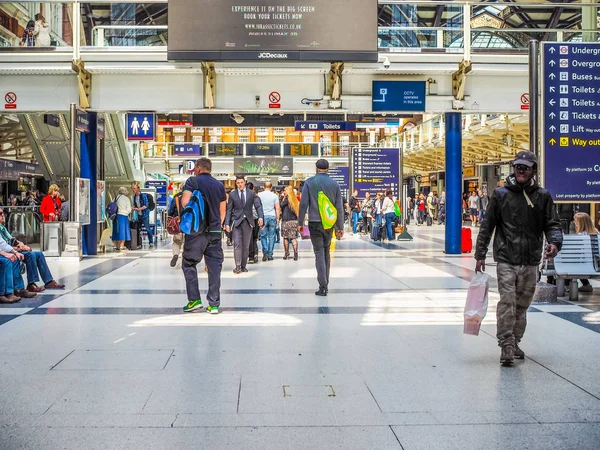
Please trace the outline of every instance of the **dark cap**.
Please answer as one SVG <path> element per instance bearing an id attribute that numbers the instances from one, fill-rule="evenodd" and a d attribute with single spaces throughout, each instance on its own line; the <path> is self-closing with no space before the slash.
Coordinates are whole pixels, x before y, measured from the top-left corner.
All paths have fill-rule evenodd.
<path id="1" fill-rule="evenodd" d="M 538 161 L 536 156 L 533 152 L 527 151 L 523 151 L 518 153 L 514 161 L 513 160 L 513 165 L 525 165 L 529 167 L 533 167 L 534 165 L 538 165 Z"/>
<path id="2" fill-rule="evenodd" d="M 325 159 L 319 159 L 316 163 L 316 168 L 322 170 L 328 170 L 329 168 L 329 162 Z"/>

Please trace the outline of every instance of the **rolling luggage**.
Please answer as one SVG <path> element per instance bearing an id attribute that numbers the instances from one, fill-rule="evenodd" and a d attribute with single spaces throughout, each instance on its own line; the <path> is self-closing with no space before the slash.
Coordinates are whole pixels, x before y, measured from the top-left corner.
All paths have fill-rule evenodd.
<path id="1" fill-rule="evenodd" d="M 432 226 L 433 224 L 433 220 L 431 216 L 427 214 L 426 221 L 427 226 Z"/>
<path id="2" fill-rule="evenodd" d="M 472 232 L 470 228 L 462 228 L 461 237 L 461 249 L 462 253 L 471 253 L 472 251 L 473 246 L 472 239 Z"/>
<path id="3" fill-rule="evenodd" d="M 383 231 L 383 227 L 382 226 L 378 226 L 375 224 L 372 225 L 371 235 L 371 239 L 374 241 L 380 241 L 382 238 Z"/>
<path id="4" fill-rule="evenodd" d="M 131 241 L 125 241 L 125 247 L 131 250 L 136 250 L 142 247 L 142 239 L 140 231 L 140 226 L 139 222 L 134 221 L 130 221 Z"/>

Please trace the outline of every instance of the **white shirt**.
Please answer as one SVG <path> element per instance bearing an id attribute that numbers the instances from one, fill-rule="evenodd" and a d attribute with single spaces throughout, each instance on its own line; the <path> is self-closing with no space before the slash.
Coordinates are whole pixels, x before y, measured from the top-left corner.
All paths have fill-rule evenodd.
<path id="1" fill-rule="evenodd" d="M 266 190 L 258 194 L 262 204 L 263 212 L 264 217 L 271 217 L 276 218 L 276 206 L 279 202 L 278 196 L 271 191 Z"/>
<path id="2" fill-rule="evenodd" d="M 393 213 L 395 212 L 394 204 L 394 200 L 393 200 L 386 196 L 384 200 L 382 209 L 384 214 Z"/>
<path id="3" fill-rule="evenodd" d="M 132 211 L 132 205 L 130 199 L 125 195 L 119 194 L 119 196 L 117 200 L 117 204 L 118 210 L 117 214 L 120 215 L 128 216 Z"/>

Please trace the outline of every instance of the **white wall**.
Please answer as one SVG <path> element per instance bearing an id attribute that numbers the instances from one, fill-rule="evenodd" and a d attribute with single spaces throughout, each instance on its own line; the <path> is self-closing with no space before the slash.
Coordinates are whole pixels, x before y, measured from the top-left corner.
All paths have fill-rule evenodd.
<path id="1" fill-rule="evenodd" d="M 203 108 L 203 78 L 202 73 L 196 74 L 171 74 L 157 75 L 153 74 L 143 75 L 115 75 L 95 74 L 92 78 L 92 109 L 103 111 L 117 111 L 150 110 L 166 112 L 177 110 L 189 111 Z"/>
<path id="2" fill-rule="evenodd" d="M 58 111 L 68 111 L 70 103 L 78 103 L 77 79 L 75 75 L 2 75 L 0 78 L 0 111 L 19 112 Z M 5 103 L 4 98 L 7 92 L 14 92 L 17 96 L 17 109 L 5 109 Z"/>

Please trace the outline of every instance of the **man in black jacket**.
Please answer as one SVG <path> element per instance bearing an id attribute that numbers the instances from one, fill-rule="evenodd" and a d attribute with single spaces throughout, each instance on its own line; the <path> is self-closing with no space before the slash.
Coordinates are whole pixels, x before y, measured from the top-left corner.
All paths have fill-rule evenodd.
<path id="1" fill-rule="evenodd" d="M 536 156 L 531 152 L 519 152 L 513 162 L 514 174 L 508 177 L 504 187 L 496 190 L 493 194 L 478 236 L 475 255 L 477 272 L 485 270 L 485 260 L 492 234 L 495 230 L 494 247 L 494 258 L 497 263 L 498 286 L 500 298 L 497 308 L 497 338 L 502 349 L 500 361 L 505 365 L 512 365 L 515 358 L 524 359 L 525 355 L 518 345 L 524 334 L 527 320 L 526 313 L 532 301 L 537 279 L 538 267 L 542 256 L 543 240 L 544 234 L 548 243 L 544 252 L 544 258 L 554 258 L 562 246 L 562 232 L 555 214 L 554 204 L 551 195 L 544 189 L 540 188 L 535 179 L 538 164 Z"/>

